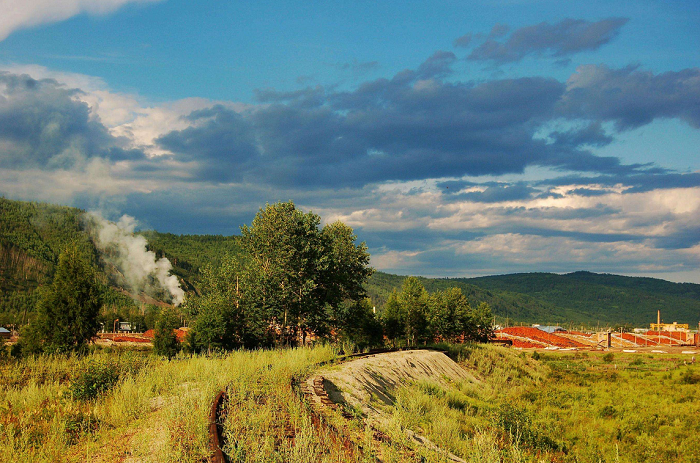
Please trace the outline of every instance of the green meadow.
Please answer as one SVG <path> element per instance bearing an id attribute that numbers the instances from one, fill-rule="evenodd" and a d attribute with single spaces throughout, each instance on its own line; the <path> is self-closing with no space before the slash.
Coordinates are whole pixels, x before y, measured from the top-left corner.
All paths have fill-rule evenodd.
<path id="1" fill-rule="evenodd" d="M 390 417 L 381 429 L 391 440 L 379 443 L 356 410 L 352 418 L 343 418 L 337 410 L 330 421 L 347 424 L 335 427 L 348 434 L 354 450 L 350 451 L 327 429 L 313 426 L 307 405 L 290 389 L 291 381 L 311 375 L 318 363 L 338 357 L 337 347 L 241 351 L 211 356 L 182 354 L 170 360 L 139 350 L 99 350 L 84 356 L 37 356 L 17 360 L 5 358 L 0 368 L 0 461 L 179 462 L 205 461 L 210 453 L 207 429 L 211 401 L 219 390 L 228 389 L 228 415 L 224 424 L 225 452 L 233 462 L 378 461 L 447 461 L 447 451 L 469 462 L 700 462 L 700 368 L 687 355 L 651 354 L 556 353 L 534 354 L 488 345 L 450 346 L 450 356 L 474 373 L 479 382 L 426 383 L 403 384 L 395 391 L 396 403 L 386 407 Z M 407 429 L 426 437 L 442 450 L 421 446 L 408 437 Z"/>

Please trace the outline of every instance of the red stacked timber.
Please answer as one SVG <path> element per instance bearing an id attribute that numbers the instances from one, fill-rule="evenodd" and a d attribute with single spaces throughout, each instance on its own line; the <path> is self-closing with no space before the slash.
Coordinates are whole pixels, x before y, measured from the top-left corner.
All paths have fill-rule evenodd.
<path id="1" fill-rule="evenodd" d="M 553 346 L 565 348 L 578 347 L 590 347 L 582 343 L 550 333 L 531 327 L 509 327 L 497 331 L 496 333 L 501 333 L 522 338 L 527 338 L 527 340 L 538 342 Z"/>
<path id="2" fill-rule="evenodd" d="M 639 346 L 655 346 L 659 344 L 658 342 L 652 339 L 639 336 L 634 334 L 628 333 L 622 333 L 618 335 L 627 341 L 631 341 Z"/>
<path id="3" fill-rule="evenodd" d="M 682 332 L 656 331 L 647 331 L 645 335 L 654 337 L 662 344 L 673 346 L 679 346 L 685 344 L 686 333 Z"/>
<path id="4" fill-rule="evenodd" d="M 534 342 L 530 340 L 526 339 L 522 339 L 515 336 L 510 335 L 506 333 L 496 332 L 495 334 L 497 340 L 506 340 L 511 342 L 510 346 L 517 348 L 545 348 L 549 346 L 548 344 L 540 342 Z"/>
<path id="5" fill-rule="evenodd" d="M 586 333 L 578 331 L 568 331 L 565 333 L 573 335 L 586 337 L 590 337 L 591 335 L 590 333 Z"/>
<path id="6" fill-rule="evenodd" d="M 113 343 L 114 342 L 127 342 L 146 343 L 150 343 L 151 341 L 150 339 L 142 338 L 144 337 L 126 336 L 116 336 L 112 338 Z"/>
<path id="7" fill-rule="evenodd" d="M 187 331 L 182 329 L 174 329 L 173 331 L 176 337 L 179 342 L 184 342 L 187 334 Z M 153 329 L 150 329 L 143 333 L 143 336 L 152 339 L 154 338 L 155 333 Z"/>
<path id="8" fill-rule="evenodd" d="M 513 343 L 512 346 L 516 348 L 541 348 L 546 347 L 548 346 L 541 343 L 536 343 L 525 341 L 518 339 L 513 339 Z"/>

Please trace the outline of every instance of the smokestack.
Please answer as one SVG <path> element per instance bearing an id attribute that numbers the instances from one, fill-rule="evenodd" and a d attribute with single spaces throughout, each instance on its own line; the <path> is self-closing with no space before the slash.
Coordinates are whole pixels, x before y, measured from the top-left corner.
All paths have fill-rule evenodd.
<path id="1" fill-rule="evenodd" d="M 659 325 L 660 325 L 660 310 L 657 310 L 657 325 Z M 657 330 L 658 329 L 660 328 L 657 326 Z"/>

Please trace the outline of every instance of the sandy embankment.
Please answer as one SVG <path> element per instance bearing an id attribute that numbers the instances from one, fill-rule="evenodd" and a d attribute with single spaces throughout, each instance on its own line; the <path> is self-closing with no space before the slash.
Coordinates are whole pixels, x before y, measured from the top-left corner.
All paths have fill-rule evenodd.
<path id="1" fill-rule="evenodd" d="M 324 388 L 331 400 L 336 403 L 346 403 L 362 411 L 368 423 L 381 428 L 384 421 L 389 418 L 397 389 L 415 382 L 423 380 L 433 381 L 447 386 L 450 382 L 459 381 L 480 382 L 475 376 L 441 352 L 422 350 L 410 350 L 368 356 L 333 367 L 324 368 L 308 379 L 307 384 L 312 389 L 314 381 L 322 376 Z M 451 461 L 463 461 L 462 459 L 440 450 L 426 438 L 407 430 L 407 434 L 416 442 L 444 453 Z M 317 406 L 322 406 L 321 397 L 313 396 Z"/>

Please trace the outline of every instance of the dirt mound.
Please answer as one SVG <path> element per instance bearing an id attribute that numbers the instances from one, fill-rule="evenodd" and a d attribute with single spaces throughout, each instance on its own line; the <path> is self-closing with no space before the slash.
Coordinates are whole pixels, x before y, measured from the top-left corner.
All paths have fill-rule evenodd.
<path id="1" fill-rule="evenodd" d="M 411 350 L 373 355 L 319 371 L 317 374 L 324 377 L 329 396 L 335 402 L 345 402 L 359 408 L 367 415 L 372 415 L 377 412 L 370 399 L 374 398 L 388 405 L 393 404 L 395 400 L 394 391 L 399 387 L 421 380 L 431 380 L 444 384 L 451 381 L 463 380 L 478 381 L 473 375 L 441 352 L 421 350 Z"/>
<path id="2" fill-rule="evenodd" d="M 396 391 L 399 387 L 423 380 L 433 381 L 445 385 L 454 381 L 465 381 L 479 382 L 473 374 L 463 368 L 441 352 L 422 350 L 412 350 L 372 355 L 321 370 L 306 380 L 305 389 L 312 392 L 306 395 L 319 410 L 325 407 L 336 409 L 337 404 L 348 404 L 362 411 L 365 416 L 365 422 L 375 430 L 375 439 L 377 433 L 383 435 L 379 430 L 381 423 L 389 417 L 390 409 L 383 407 L 394 404 Z M 435 451 L 447 461 L 466 463 L 464 460 L 438 447 L 426 437 L 420 435 L 409 429 L 404 429 L 405 434 L 416 443 Z"/>

